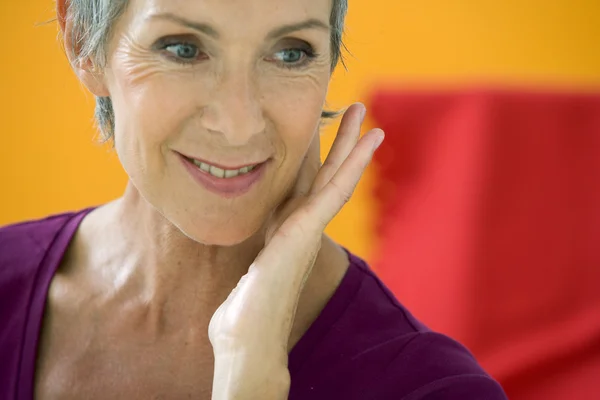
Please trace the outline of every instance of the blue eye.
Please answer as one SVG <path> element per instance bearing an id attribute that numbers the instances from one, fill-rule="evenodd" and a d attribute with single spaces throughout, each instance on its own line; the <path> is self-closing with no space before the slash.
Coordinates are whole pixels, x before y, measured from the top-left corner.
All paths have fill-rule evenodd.
<path id="1" fill-rule="evenodd" d="M 171 44 L 164 47 L 165 50 L 172 54 L 176 57 L 183 60 L 190 61 L 196 59 L 200 53 L 199 49 L 195 45 L 187 43 L 178 43 L 176 44 Z"/>
<path id="2" fill-rule="evenodd" d="M 276 53 L 276 59 L 284 63 L 289 64 L 294 64 L 298 63 L 302 61 L 304 56 L 306 56 L 306 51 L 299 49 L 285 49 Z"/>
<path id="3" fill-rule="evenodd" d="M 318 56 L 311 47 L 307 45 L 306 48 L 302 47 L 292 47 L 280 50 L 267 60 L 273 61 L 283 68 L 292 69 L 299 69 L 305 67 L 314 60 Z"/>

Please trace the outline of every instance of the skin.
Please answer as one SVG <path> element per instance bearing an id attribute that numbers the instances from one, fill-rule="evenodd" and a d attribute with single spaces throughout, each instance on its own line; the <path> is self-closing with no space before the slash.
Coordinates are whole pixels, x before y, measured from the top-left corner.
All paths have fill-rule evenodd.
<path id="1" fill-rule="evenodd" d="M 327 24 L 332 3 L 320 0 L 134 0 L 118 23 L 108 47 L 108 65 L 100 70 L 89 60 L 73 61 L 76 74 L 93 94 L 112 98 L 116 116 L 115 149 L 130 180 L 123 197 L 93 211 L 84 219 L 50 287 L 39 352 L 36 380 L 36 399 L 105 398 L 286 399 L 290 382 L 286 355 L 319 314 L 339 284 L 348 267 L 347 255 L 322 231 L 349 198 L 383 134 L 375 129 L 358 140 L 364 106 L 352 105 L 344 117 L 333 149 L 322 168 L 319 161 L 318 130 L 330 76 L 329 30 L 314 25 L 280 35 L 269 35 L 283 26 L 313 20 Z M 243 195 L 226 198 L 209 191 L 190 178 L 177 153 L 231 166 L 267 161 L 262 179 Z M 57 3 L 67 50 L 71 55 L 70 25 L 62 0 Z M 210 25 L 216 36 L 195 30 L 174 19 L 184 19 Z M 316 57 L 308 59 L 306 48 L 312 48 Z M 177 18 L 156 17 L 168 13 Z M 182 63 L 181 54 L 192 57 Z"/>

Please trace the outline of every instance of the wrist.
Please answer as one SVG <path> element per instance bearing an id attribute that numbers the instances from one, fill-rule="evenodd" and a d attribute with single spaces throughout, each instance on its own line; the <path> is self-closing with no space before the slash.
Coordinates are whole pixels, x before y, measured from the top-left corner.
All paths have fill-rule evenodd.
<path id="1" fill-rule="evenodd" d="M 277 361 L 278 357 L 271 357 L 267 360 L 263 357 L 259 357 L 249 352 L 238 351 L 225 354 L 215 354 L 215 361 L 212 400 L 244 400 L 248 399 L 287 400 L 291 381 L 289 371 L 287 367 L 287 354 L 285 362 Z"/>

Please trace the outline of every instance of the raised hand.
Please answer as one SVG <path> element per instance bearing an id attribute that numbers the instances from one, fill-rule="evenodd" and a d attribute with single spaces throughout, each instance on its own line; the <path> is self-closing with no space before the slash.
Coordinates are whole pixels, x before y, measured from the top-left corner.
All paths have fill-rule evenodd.
<path id="1" fill-rule="evenodd" d="M 277 211 L 268 228 L 264 248 L 226 300 L 217 310 L 210 321 L 209 334 L 215 357 L 215 368 L 212 399 L 286 399 L 289 386 L 289 373 L 287 369 L 288 343 L 300 294 L 311 271 L 320 248 L 324 229 L 350 198 L 374 152 L 383 140 L 383 132 L 378 129 L 372 130 L 359 139 L 365 108 L 358 103 L 348 109 L 342 119 L 339 130 L 329 155 L 321 167 L 319 159 L 319 138 L 317 134 L 306 156 L 293 194 Z"/>

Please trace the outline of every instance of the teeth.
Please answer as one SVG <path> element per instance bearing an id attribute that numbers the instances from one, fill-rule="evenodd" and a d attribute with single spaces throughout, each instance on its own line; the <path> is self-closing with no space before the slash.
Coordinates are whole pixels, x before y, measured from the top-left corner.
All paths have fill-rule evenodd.
<path id="1" fill-rule="evenodd" d="M 214 176 L 221 178 L 224 178 L 225 174 L 225 170 L 217 167 L 211 166 L 210 165 L 210 169 L 209 173 Z"/>
<path id="2" fill-rule="evenodd" d="M 226 170 L 225 173 L 225 178 L 231 178 L 237 176 L 239 176 L 238 175 L 240 171 L 238 170 Z"/>
<path id="3" fill-rule="evenodd" d="M 255 166 L 244 167 L 236 170 L 227 170 L 223 169 L 195 160 L 191 160 L 199 169 L 212 175 L 219 178 L 231 178 L 248 173 L 255 169 L 257 167 Z"/>

